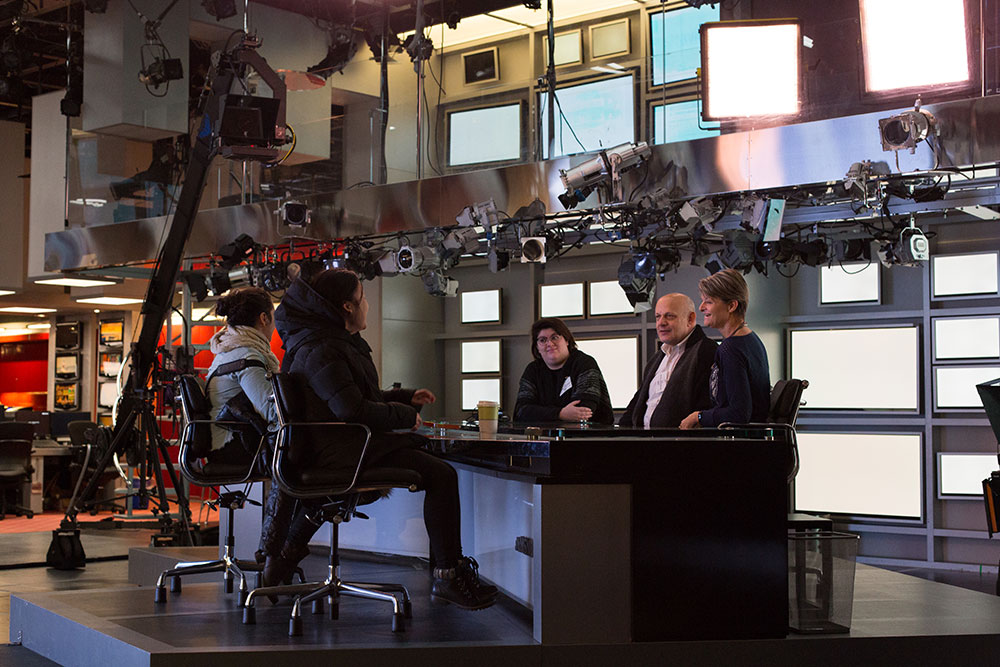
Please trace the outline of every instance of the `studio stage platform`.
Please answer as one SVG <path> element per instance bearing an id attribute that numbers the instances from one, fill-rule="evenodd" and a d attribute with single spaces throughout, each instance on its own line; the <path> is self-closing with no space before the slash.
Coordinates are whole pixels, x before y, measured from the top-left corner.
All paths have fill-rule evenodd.
<path id="1" fill-rule="evenodd" d="M 449 606 L 432 606 L 428 599 L 430 580 L 425 570 L 411 563 L 397 561 L 377 563 L 344 559 L 344 578 L 396 581 L 407 585 L 413 597 L 413 618 L 404 634 L 392 634 L 386 605 L 344 598 L 339 621 L 305 613 L 303 637 L 287 637 L 289 603 L 261 603 L 254 626 L 242 626 L 234 595 L 225 595 L 219 583 L 185 583 L 183 591 L 161 606 L 154 604 L 152 588 L 131 586 L 112 589 L 11 595 L 10 640 L 63 665 L 183 665 L 187 666 L 264 665 L 271 667 L 311 664 L 382 665 L 436 665 L 462 664 L 514 666 L 640 664 L 794 664 L 798 665 L 891 664 L 993 664 L 1000 653 L 1000 598 L 859 564 L 851 635 L 801 636 L 792 634 L 782 640 L 683 642 L 601 645 L 539 645 L 532 640 L 530 614 L 521 607 L 506 601 L 482 612 L 464 612 Z M 307 562 L 307 574 L 318 575 L 325 569 L 323 559 L 313 555 Z"/>

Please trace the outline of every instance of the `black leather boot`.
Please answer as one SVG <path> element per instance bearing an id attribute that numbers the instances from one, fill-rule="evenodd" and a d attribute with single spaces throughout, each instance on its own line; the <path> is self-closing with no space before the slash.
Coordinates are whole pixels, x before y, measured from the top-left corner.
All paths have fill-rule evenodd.
<path id="1" fill-rule="evenodd" d="M 435 568 L 433 572 L 434 579 L 431 592 L 431 601 L 440 604 L 453 604 L 464 610 L 478 610 L 488 608 L 496 602 L 497 596 L 497 589 L 492 586 L 487 586 L 479 582 L 477 570 L 472 567 L 470 559 L 462 558 L 456 567 L 448 568 Z"/>

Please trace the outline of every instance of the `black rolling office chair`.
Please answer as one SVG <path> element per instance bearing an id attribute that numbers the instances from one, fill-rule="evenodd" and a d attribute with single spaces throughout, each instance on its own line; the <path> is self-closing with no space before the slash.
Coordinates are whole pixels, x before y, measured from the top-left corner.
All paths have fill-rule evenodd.
<path id="1" fill-rule="evenodd" d="M 154 602 L 165 603 L 167 599 L 165 584 L 167 578 L 171 579 L 171 592 L 181 593 L 181 576 L 222 571 L 226 593 L 232 593 L 234 573 L 240 580 L 240 605 L 245 601 L 248 591 L 245 572 L 260 572 L 263 565 L 255 561 L 235 559 L 234 512 L 250 501 L 247 496 L 249 484 L 267 478 L 254 470 L 264 441 L 247 422 L 219 422 L 209 418 L 211 405 L 198 378 L 190 375 L 182 375 L 179 381 L 181 402 L 185 423 L 180 442 L 179 463 L 182 474 L 193 484 L 205 487 L 220 487 L 243 484 L 246 488 L 221 492 L 211 505 L 226 509 L 228 514 L 228 529 L 222 557 L 217 560 L 182 562 L 160 574 L 155 585 Z M 211 450 L 212 428 L 225 428 L 235 437 L 242 437 L 246 443 L 256 442 L 257 452 L 238 464 L 197 462 Z"/>
<path id="2" fill-rule="evenodd" d="M 31 463 L 31 455 L 34 427 L 32 423 L 2 422 L 0 426 L 0 521 L 8 512 L 7 493 L 12 490 L 19 494 L 26 484 L 30 484 L 33 470 Z M 23 514 L 33 519 L 33 511 L 29 508 L 19 504 L 15 501 L 12 507 L 13 513 L 19 516 Z"/>
<path id="3" fill-rule="evenodd" d="M 419 489 L 422 483 L 420 475 L 413 470 L 390 468 L 362 468 L 370 436 L 369 428 L 359 424 L 304 421 L 302 412 L 307 403 L 306 390 L 287 374 L 272 374 L 272 384 L 280 424 L 272 469 L 275 481 L 287 493 L 297 498 L 316 502 L 315 520 L 331 522 L 331 532 L 328 577 L 322 582 L 260 588 L 251 591 L 244 605 L 243 624 L 256 623 L 255 600 L 262 595 L 295 595 L 289 626 L 289 636 L 302 635 L 301 606 L 310 601 L 313 613 L 322 613 L 323 599 L 327 597 L 331 619 L 339 618 L 339 597 L 343 595 L 389 602 L 393 605 L 392 630 L 397 633 L 405 629 L 405 619 L 411 616 L 411 603 L 406 587 L 396 584 L 348 582 L 341 579 L 338 541 L 339 525 L 355 517 L 368 518 L 356 510 L 358 505 L 377 500 L 381 493 L 393 488 Z M 347 471 L 317 470 L 309 466 L 312 443 L 320 440 L 326 442 L 333 440 L 347 451 L 357 451 L 357 464 Z M 400 593 L 401 602 L 392 593 Z"/>

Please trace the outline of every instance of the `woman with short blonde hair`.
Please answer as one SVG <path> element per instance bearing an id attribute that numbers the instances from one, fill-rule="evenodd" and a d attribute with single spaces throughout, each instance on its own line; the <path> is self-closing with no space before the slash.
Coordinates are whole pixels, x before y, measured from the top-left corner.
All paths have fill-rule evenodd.
<path id="1" fill-rule="evenodd" d="M 749 289 L 742 275 L 733 269 L 726 269 L 699 281 L 702 302 L 698 310 L 703 313 L 705 326 L 717 329 L 724 339 L 718 347 L 710 378 L 710 388 L 713 408 L 692 413 L 681 422 L 680 428 L 714 427 L 724 423 L 750 423 L 766 421 L 770 399 L 769 369 L 766 351 L 758 336 L 751 330 L 746 321 L 749 298 Z"/>

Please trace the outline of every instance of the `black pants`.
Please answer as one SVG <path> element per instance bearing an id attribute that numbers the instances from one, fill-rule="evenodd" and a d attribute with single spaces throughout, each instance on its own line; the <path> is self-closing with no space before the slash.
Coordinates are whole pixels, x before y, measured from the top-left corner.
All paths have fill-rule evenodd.
<path id="1" fill-rule="evenodd" d="M 404 448 L 388 452 L 371 461 L 368 466 L 401 468 L 415 471 L 421 475 L 425 492 L 423 512 L 431 550 L 439 567 L 453 567 L 461 555 L 460 505 L 456 472 L 448 463 L 420 449 Z M 308 554 L 308 543 L 320 526 L 308 518 L 310 509 L 316 506 L 310 501 L 298 501 L 280 490 L 273 482 L 265 507 L 265 514 L 262 530 L 261 549 L 270 556 L 280 555 L 297 562 Z"/>

